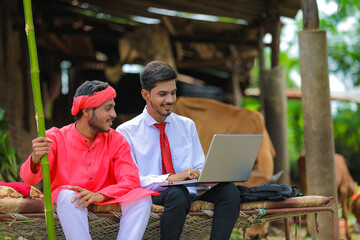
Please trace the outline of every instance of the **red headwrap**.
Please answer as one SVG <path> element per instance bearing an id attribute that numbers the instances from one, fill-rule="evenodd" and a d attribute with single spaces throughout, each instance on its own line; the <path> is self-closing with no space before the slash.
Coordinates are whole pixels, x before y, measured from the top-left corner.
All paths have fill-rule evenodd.
<path id="1" fill-rule="evenodd" d="M 116 97 L 116 94 L 115 89 L 110 86 L 107 87 L 107 88 L 101 91 L 97 92 L 96 92 L 91 96 L 85 95 L 79 96 L 74 98 L 72 107 L 71 112 L 73 116 L 77 115 L 80 110 L 87 108 L 94 108 L 99 106 L 105 102 Z"/>

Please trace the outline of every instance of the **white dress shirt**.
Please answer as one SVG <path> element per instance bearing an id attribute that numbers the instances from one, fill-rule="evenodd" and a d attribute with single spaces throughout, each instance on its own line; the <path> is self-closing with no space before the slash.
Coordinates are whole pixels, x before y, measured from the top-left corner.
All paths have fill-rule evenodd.
<path id="1" fill-rule="evenodd" d="M 150 116 L 145 106 L 142 114 L 139 115 L 131 120 L 124 123 L 117 127 L 116 131 L 120 132 L 126 139 L 130 146 L 132 156 L 139 169 L 141 186 L 146 189 L 157 191 L 161 191 L 165 189 L 158 184 L 166 182 L 169 174 L 162 175 L 162 164 L 160 142 L 160 131 L 153 125 L 158 122 Z M 179 173 L 188 168 L 196 169 L 201 171 L 205 161 L 205 157 L 198 135 L 195 124 L 191 119 L 172 113 L 165 120 L 166 123 L 165 132 L 169 141 L 173 165 L 175 172 Z M 189 193 L 196 194 L 195 188 L 189 187 Z"/>

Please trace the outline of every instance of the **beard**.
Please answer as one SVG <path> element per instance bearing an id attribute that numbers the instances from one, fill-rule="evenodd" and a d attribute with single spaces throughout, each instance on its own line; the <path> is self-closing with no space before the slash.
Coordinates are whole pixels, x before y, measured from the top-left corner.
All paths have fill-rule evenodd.
<path id="1" fill-rule="evenodd" d="M 155 106 L 152 102 L 151 100 L 150 103 L 150 104 L 153 110 L 154 108 L 156 112 L 160 115 L 164 117 L 168 117 L 170 114 L 171 116 L 172 110 L 168 111 L 165 110 L 161 111 L 161 109 L 156 107 Z M 164 104 L 160 105 L 160 107 L 167 106 L 172 106 L 175 104 Z"/>
<path id="2" fill-rule="evenodd" d="M 92 129 L 93 131 L 97 133 L 104 132 L 109 132 L 110 130 L 110 128 L 108 129 L 101 125 L 101 124 L 95 113 L 95 108 L 91 117 L 90 120 L 89 118 L 88 124 Z M 110 118 L 106 120 L 108 121 L 112 121 L 114 119 Z"/>

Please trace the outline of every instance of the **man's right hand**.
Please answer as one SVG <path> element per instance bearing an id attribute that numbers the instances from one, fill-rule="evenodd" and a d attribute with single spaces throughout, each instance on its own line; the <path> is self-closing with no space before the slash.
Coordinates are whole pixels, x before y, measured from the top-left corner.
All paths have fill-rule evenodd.
<path id="1" fill-rule="evenodd" d="M 38 164 L 40 161 L 42 156 L 49 154 L 50 150 L 50 143 L 54 142 L 50 139 L 45 137 L 39 137 L 37 138 L 32 140 L 32 146 L 33 150 L 32 154 L 32 158 L 31 160 L 34 165 Z"/>
<path id="2" fill-rule="evenodd" d="M 171 174 L 167 179 L 168 183 L 169 182 L 181 181 L 191 179 L 195 179 L 199 178 L 200 174 L 200 171 L 195 169 L 189 168 L 177 174 Z"/>

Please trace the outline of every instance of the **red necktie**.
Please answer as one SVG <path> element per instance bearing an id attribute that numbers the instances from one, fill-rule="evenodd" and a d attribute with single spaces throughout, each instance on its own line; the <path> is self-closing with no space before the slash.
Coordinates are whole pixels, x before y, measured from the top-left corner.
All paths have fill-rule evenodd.
<path id="1" fill-rule="evenodd" d="M 160 141 L 162 160 L 162 173 L 165 174 L 172 173 L 170 174 L 175 174 L 175 171 L 173 167 L 170 148 L 169 142 L 167 136 L 165 132 L 165 128 L 166 122 L 164 122 L 159 124 L 154 124 L 155 127 L 160 130 Z"/>

